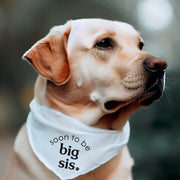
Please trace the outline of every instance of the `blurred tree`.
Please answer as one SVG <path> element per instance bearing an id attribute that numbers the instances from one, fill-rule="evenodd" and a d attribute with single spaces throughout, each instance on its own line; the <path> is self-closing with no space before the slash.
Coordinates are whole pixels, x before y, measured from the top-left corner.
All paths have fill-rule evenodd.
<path id="1" fill-rule="evenodd" d="M 165 95 L 162 101 L 155 103 L 150 107 L 146 109 L 140 109 L 136 114 L 131 117 L 131 137 L 129 145 L 131 153 L 135 160 L 136 164 L 134 168 L 134 172 L 135 180 L 165 180 L 167 179 L 172 180 L 180 179 L 180 153 L 179 149 L 180 141 L 179 120 L 180 94 L 180 84 L 179 61 L 180 51 L 179 52 L 180 41 L 179 30 L 180 24 L 179 20 L 180 14 L 179 10 L 180 6 L 179 0 L 175 0 L 170 2 L 173 8 L 174 18 L 171 24 L 168 28 L 161 31 L 152 31 L 144 29 L 138 21 L 138 4 L 141 0 L 131 0 L 127 1 L 123 0 L 106 0 L 102 1 L 98 0 L 56 0 L 52 1 L 46 0 L 15 0 L 0 0 L 0 83 L 0 129 L 1 133 L 8 131 L 17 131 L 21 125 L 25 122 L 28 111 L 28 105 L 33 96 L 33 87 L 37 74 L 29 64 L 22 62 L 21 57 L 26 50 L 39 39 L 46 35 L 50 28 L 55 25 L 63 24 L 70 19 L 93 17 L 110 19 L 129 22 L 135 26 L 141 32 L 146 43 L 145 50 L 150 51 L 154 54 L 161 56 L 168 60 L 169 65 L 168 76 L 170 76 L 174 84 L 167 82 L 169 86 L 170 100 L 172 105 L 169 105 L 168 100 Z"/>

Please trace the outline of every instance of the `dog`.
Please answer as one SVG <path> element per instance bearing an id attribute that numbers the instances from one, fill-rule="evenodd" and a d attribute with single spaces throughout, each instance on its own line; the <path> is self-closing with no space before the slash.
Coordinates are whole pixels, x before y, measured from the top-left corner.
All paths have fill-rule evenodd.
<path id="1" fill-rule="evenodd" d="M 130 25 L 126 23 L 100 19 L 81 19 L 77 20 L 72 20 L 63 25 L 53 27 L 47 35 L 36 43 L 23 55 L 23 59 L 27 61 L 36 69 L 39 74 L 35 86 L 35 98 L 39 104 L 51 108 L 68 116 L 77 119 L 84 124 L 99 129 L 104 129 L 112 131 L 121 131 L 131 115 L 140 107 L 146 107 L 156 100 L 160 99 L 163 93 L 165 84 L 165 71 L 167 67 L 167 63 L 162 59 L 149 53 L 143 51 L 144 41 L 138 32 Z M 23 125 L 16 138 L 13 152 L 10 158 L 4 178 L 4 180 L 38 180 L 42 179 L 47 180 L 55 180 L 59 178 L 42 163 L 35 155 L 30 145 L 27 133 L 27 127 Z M 107 162 L 91 171 L 74 178 L 76 180 L 129 180 L 133 178 L 131 170 L 134 163 L 126 145 L 122 150 L 115 156 Z"/>

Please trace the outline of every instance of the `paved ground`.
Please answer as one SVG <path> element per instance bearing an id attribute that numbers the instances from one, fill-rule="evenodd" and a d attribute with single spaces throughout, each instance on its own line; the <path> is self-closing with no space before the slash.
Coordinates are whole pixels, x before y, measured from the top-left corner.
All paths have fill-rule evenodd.
<path id="1" fill-rule="evenodd" d="M 4 170 L 5 171 L 8 159 L 12 151 L 14 139 L 15 137 L 15 135 L 4 135 L 0 136 L 0 178 L 1 180 L 4 174 Z"/>

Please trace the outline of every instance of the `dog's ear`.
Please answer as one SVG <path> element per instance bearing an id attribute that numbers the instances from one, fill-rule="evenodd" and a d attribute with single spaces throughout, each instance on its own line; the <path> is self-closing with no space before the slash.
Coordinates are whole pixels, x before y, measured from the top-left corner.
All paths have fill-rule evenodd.
<path id="1" fill-rule="evenodd" d="M 56 26 L 52 28 L 50 32 L 47 36 L 40 40 L 35 44 L 24 54 L 22 58 L 26 60 L 33 65 L 36 70 L 38 71 L 38 73 L 57 84 L 57 85 L 61 85 L 67 82 L 70 77 L 70 66 L 66 47 L 68 36 L 69 36 L 71 27 L 70 26 L 70 22 L 66 24 L 61 26 Z"/>

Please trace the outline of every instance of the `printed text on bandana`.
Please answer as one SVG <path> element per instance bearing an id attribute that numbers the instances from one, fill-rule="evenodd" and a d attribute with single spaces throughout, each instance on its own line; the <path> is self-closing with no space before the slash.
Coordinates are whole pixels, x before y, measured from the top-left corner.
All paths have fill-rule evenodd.
<path id="1" fill-rule="evenodd" d="M 87 152 L 90 151 L 90 146 L 88 146 L 86 140 L 84 139 L 79 138 L 78 136 L 72 135 L 61 135 L 63 136 L 54 137 L 49 141 L 52 146 L 57 145 L 59 145 L 59 159 L 57 165 L 60 169 L 61 168 L 72 170 L 76 170 L 77 172 L 81 168 L 76 166 L 76 162 L 78 159 L 82 150 L 87 151 Z M 79 148 L 80 149 L 74 148 L 73 147 L 73 143 L 78 144 Z M 65 142 L 67 143 L 64 143 Z M 70 145 L 67 145 L 68 144 Z"/>

